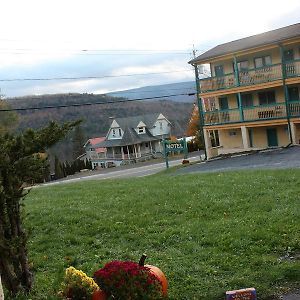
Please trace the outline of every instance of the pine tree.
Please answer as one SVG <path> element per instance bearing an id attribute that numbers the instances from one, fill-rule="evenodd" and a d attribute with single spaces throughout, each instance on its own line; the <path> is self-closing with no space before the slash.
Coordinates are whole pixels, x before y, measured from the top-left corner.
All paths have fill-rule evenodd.
<path id="1" fill-rule="evenodd" d="M 55 164 L 54 168 L 55 166 L 55 175 L 56 179 L 60 179 L 64 177 L 65 177 L 64 174 L 62 165 L 57 156 L 55 154 L 55 161 L 54 166 Z"/>
<path id="2" fill-rule="evenodd" d="M 85 142 L 85 136 L 81 126 L 77 126 L 74 131 L 72 142 L 72 152 L 73 160 L 75 160 L 81 155 L 85 152 L 83 146 Z"/>
<path id="3" fill-rule="evenodd" d="M 13 295 L 23 291 L 27 292 L 31 289 L 33 280 L 33 275 L 28 262 L 27 249 L 27 241 L 28 237 L 23 227 L 22 201 L 28 192 L 24 187 L 27 183 L 35 182 L 44 175 L 45 169 L 48 164 L 45 153 L 46 149 L 53 145 L 59 140 L 63 138 L 68 132 L 78 124 L 78 122 L 66 123 L 60 126 L 56 123 L 52 122 L 45 128 L 38 130 L 29 129 L 21 134 L 0 134 L 0 272 L 3 283 L 7 290 Z"/>
<path id="4" fill-rule="evenodd" d="M 5 133 L 13 131 L 17 126 L 18 124 L 18 116 L 15 112 L 9 111 L 0 111 L 0 134 L 5 134 Z M 6 101 L 1 99 L 1 94 L 0 96 L 0 110 L 5 110 L 10 108 L 10 107 Z"/>

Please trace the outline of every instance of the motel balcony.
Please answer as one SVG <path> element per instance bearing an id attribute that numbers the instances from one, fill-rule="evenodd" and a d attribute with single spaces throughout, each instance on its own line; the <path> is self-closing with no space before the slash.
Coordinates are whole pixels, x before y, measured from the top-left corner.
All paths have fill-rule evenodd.
<path id="1" fill-rule="evenodd" d="M 300 101 L 289 101 L 287 107 L 284 101 L 270 104 L 230 109 L 222 110 L 205 111 L 203 114 L 204 126 L 217 125 L 236 123 L 251 122 L 268 120 L 279 119 L 286 119 L 288 115 L 291 118 L 296 117 L 300 117 Z"/>
<path id="2" fill-rule="evenodd" d="M 287 79 L 300 76 L 300 59 L 290 61 L 284 64 L 274 64 L 262 67 L 239 71 L 236 73 L 232 73 L 226 74 L 222 76 L 217 76 L 200 79 L 199 81 L 201 93 L 205 93 L 209 92 L 240 87 L 244 87 L 283 79 L 283 74 L 285 74 L 285 79 Z M 284 66 L 284 70 L 282 69 Z"/>

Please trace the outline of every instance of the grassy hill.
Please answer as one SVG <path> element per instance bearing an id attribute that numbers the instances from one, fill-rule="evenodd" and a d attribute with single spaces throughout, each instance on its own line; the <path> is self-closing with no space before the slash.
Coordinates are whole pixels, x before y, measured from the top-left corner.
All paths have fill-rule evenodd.
<path id="1" fill-rule="evenodd" d="M 138 179 L 95 181 L 33 189 L 27 198 L 25 210 L 29 215 L 26 221 L 27 228 L 33 228 L 29 241 L 29 255 L 36 277 L 34 290 L 30 296 L 31 300 L 58 299 L 57 292 L 65 268 L 71 265 L 83 270 L 89 275 L 110 260 L 138 260 L 141 254 L 145 252 L 149 255 L 148 263 L 157 266 L 163 270 L 169 280 L 169 295 L 171 300 L 205 299 L 210 300 L 224 299 L 225 290 L 253 287 L 257 289 L 259 299 L 272 299 L 286 289 L 300 283 L 299 255 L 300 251 L 299 231 L 300 225 L 300 207 L 298 187 L 300 183 L 300 170 L 259 171 L 168 176 L 168 173 Z"/>

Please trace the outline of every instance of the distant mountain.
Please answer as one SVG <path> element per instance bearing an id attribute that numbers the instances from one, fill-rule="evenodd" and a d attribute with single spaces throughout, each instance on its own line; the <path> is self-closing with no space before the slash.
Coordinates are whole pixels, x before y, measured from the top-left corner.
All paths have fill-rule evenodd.
<path id="1" fill-rule="evenodd" d="M 162 100 L 154 101 L 150 100 L 140 101 L 130 101 L 126 102 L 127 98 L 114 97 L 110 95 L 84 94 L 56 94 L 52 95 L 31 96 L 11 98 L 6 100 L 12 108 L 37 108 L 21 111 L 19 113 L 19 125 L 18 130 L 23 130 L 26 128 L 39 128 L 46 125 L 49 121 L 54 120 L 58 122 L 70 121 L 71 120 L 83 119 L 82 128 L 87 138 L 105 136 L 110 125 L 111 118 L 131 116 L 162 112 L 170 121 L 172 125 L 172 135 L 181 136 L 185 134 L 186 129 L 193 107 L 192 101 L 187 102 L 175 102 L 173 98 L 165 98 L 168 100 Z M 57 154 L 61 160 L 70 160 L 71 148 L 71 136 L 66 140 L 59 144 L 53 149 L 52 153 Z M 55 108 L 42 109 L 38 109 L 46 106 Z M 179 90 L 175 90 L 176 94 L 183 93 Z M 141 96 L 133 98 L 146 98 Z M 75 105 L 87 104 L 82 106 Z"/>
<path id="2" fill-rule="evenodd" d="M 109 93 L 107 94 L 116 97 L 122 97 L 130 99 L 158 97 L 171 95 L 186 94 L 184 95 L 176 96 L 172 96 L 168 98 L 162 98 L 164 99 L 174 101 L 176 102 L 191 103 L 195 102 L 195 96 L 188 96 L 188 94 L 196 92 L 195 87 L 195 81 L 190 81 L 186 82 L 183 82 L 168 84 L 152 86 L 147 86 L 139 88 Z"/>

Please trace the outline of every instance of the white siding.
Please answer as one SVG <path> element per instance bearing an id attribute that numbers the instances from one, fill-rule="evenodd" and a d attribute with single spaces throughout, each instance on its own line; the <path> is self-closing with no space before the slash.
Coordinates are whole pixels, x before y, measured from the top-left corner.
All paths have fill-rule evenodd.
<path id="1" fill-rule="evenodd" d="M 150 130 L 153 136 L 157 136 L 169 134 L 170 132 L 170 127 L 169 122 L 165 119 L 158 119 L 155 123 L 153 128 Z"/>

